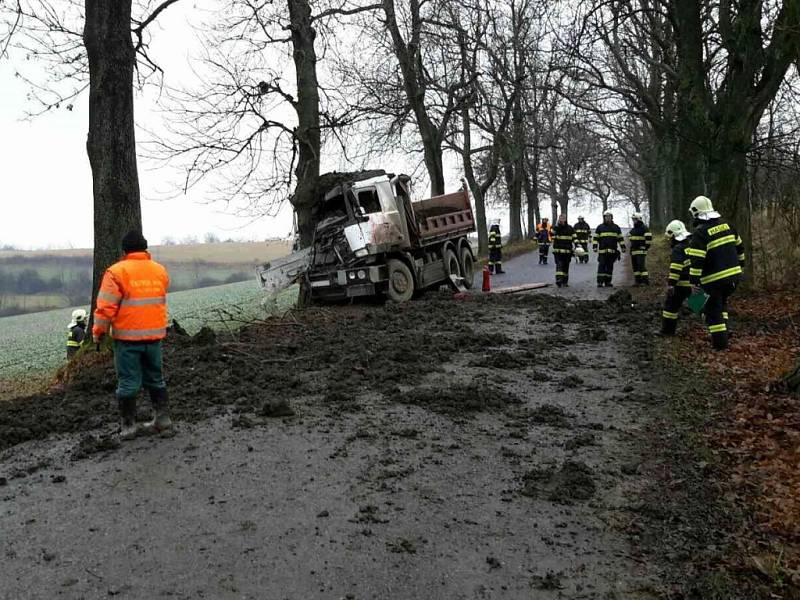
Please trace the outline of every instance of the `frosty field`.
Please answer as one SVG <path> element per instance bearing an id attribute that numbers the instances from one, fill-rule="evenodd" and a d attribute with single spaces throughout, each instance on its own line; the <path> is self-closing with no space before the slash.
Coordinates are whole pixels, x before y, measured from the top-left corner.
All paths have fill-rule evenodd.
<path id="1" fill-rule="evenodd" d="M 0 350 L 0 380 L 9 378 L 20 379 L 28 375 L 39 375 L 44 371 L 51 370 L 65 363 L 65 348 L 67 329 L 72 309 L 68 308 L 4 318 L 0 318 L 0 329 L 4 342 Z M 265 295 L 253 280 L 214 287 L 172 293 L 168 294 L 168 302 L 170 319 L 175 318 L 190 333 L 195 333 L 205 324 L 215 328 L 236 327 L 238 320 L 265 316 L 267 310 L 261 305 Z M 296 296 L 296 289 L 289 289 L 281 295 L 271 310 L 282 310 L 288 308 Z"/>

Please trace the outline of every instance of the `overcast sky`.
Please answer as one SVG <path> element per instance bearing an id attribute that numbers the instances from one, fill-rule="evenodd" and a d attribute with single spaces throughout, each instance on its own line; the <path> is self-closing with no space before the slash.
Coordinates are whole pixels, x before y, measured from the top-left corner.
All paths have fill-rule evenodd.
<path id="1" fill-rule="evenodd" d="M 93 242 L 92 223 L 92 181 L 85 146 L 88 123 L 88 97 L 86 93 L 77 100 L 72 111 L 62 108 L 30 120 L 25 119 L 25 110 L 32 107 L 26 83 L 15 77 L 17 57 L 0 62 L 0 211 L 0 245 L 9 244 L 24 248 L 91 247 Z M 277 216 L 257 219 L 233 216 L 231 208 L 209 202 L 205 189 L 195 188 L 186 195 L 174 196 L 175 183 L 181 175 L 171 168 L 157 167 L 140 157 L 139 172 L 145 236 L 154 244 L 168 237 L 178 240 L 191 236 L 202 238 L 207 231 L 224 238 L 259 239 L 288 236 L 291 231 L 291 211 L 287 205 Z M 175 3 L 159 17 L 150 52 L 165 69 L 168 85 L 192 82 L 190 57 L 198 54 L 196 35 L 188 20 L 202 17 L 195 3 Z M 158 108 L 155 88 L 148 88 L 136 97 L 137 142 L 145 141 L 148 131 L 162 132 L 165 115 Z M 458 186 L 459 174 L 452 159 L 448 187 Z M 502 217 L 507 232 L 507 217 L 500 211 L 489 208 L 489 217 Z M 375 165 L 406 172 L 411 165 Z M 423 186 L 417 186 L 416 193 L 424 192 Z M 544 202 L 542 208 L 550 213 Z"/>

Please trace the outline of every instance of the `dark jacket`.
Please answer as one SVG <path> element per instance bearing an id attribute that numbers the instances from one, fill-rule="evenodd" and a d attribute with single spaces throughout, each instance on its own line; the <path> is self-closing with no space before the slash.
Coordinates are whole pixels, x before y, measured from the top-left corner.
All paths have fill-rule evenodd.
<path id="1" fill-rule="evenodd" d="M 742 274 L 745 259 L 743 243 L 741 238 L 733 227 L 722 219 L 718 218 L 705 221 L 701 221 L 693 233 L 690 246 L 685 252 L 691 259 L 690 280 L 693 285 L 706 285 L 725 280 L 737 281 Z"/>
<path id="2" fill-rule="evenodd" d="M 488 236 L 488 250 L 500 250 L 502 247 L 502 242 L 500 228 L 496 225 L 491 225 Z"/>
<path id="3" fill-rule="evenodd" d="M 588 242 L 591 236 L 591 229 L 589 225 L 584 221 L 577 221 L 573 227 L 578 241 L 581 242 Z"/>
<path id="4" fill-rule="evenodd" d="M 642 221 L 638 221 L 630 231 L 629 233 L 630 247 L 631 255 L 647 254 L 652 242 L 652 234 Z"/>
<path id="5" fill-rule="evenodd" d="M 685 253 L 691 242 L 691 236 L 684 240 L 672 242 L 671 259 L 667 284 L 672 287 L 691 287 L 689 271 L 690 271 L 691 258 Z"/>
<path id="6" fill-rule="evenodd" d="M 625 251 L 625 242 L 620 227 L 614 223 L 608 224 L 602 223 L 596 228 L 593 240 L 593 249 L 600 254 L 616 254 L 618 251 L 618 245 L 621 250 Z"/>
<path id="7" fill-rule="evenodd" d="M 576 242 L 576 233 L 572 226 L 568 224 L 561 225 L 557 223 L 553 228 L 552 232 L 553 242 L 553 254 L 567 254 L 572 255 L 574 245 Z"/>
<path id="8" fill-rule="evenodd" d="M 76 324 L 76 325 L 68 329 L 66 346 L 67 348 L 67 358 L 72 358 L 77 352 L 85 336 L 85 325 L 81 324 Z"/>

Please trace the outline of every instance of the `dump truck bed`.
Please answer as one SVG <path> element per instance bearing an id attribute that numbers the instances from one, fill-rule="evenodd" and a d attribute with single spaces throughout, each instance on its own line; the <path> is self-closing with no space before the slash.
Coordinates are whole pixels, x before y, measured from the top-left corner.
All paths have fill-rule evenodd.
<path id="1" fill-rule="evenodd" d="M 437 196 L 411 204 L 417 226 L 420 241 L 424 243 L 442 237 L 466 234 L 475 230 L 474 216 L 466 187 L 457 192 Z"/>

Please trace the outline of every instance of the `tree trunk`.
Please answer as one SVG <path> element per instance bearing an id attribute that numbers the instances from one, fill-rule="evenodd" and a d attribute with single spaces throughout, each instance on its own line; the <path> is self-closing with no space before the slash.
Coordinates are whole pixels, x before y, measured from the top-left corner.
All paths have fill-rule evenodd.
<path id="1" fill-rule="evenodd" d="M 421 38 L 422 22 L 420 13 L 422 2 L 412 1 L 409 10 L 412 22 L 409 43 L 405 41 L 397 20 L 394 0 L 383 0 L 382 5 L 386 19 L 385 22 L 392 38 L 394 52 L 399 65 L 408 104 L 414 114 L 423 147 L 424 159 L 431 183 L 431 196 L 445 194 L 442 143 L 442 135 L 439 129 L 432 121 L 427 111 L 424 88 L 420 84 L 419 79 L 423 76 L 419 71 L 422 67 L 420 42 Z"/>
<path id="2" fill-rule="evenodd" d="M 536 228 L 536 224 L 540 222 L 539 192 L 538 185 L 539 159 L 538 150 L 534 150 L 534 156 L 532 161 L 526 161 L 527 167 L 525 173 L 525 189 L 527 208 L 528 225 L 527 238 L 532 240 L 535 236 Z"/>
<path id="3" fill-rule="evenodd" d="M 316 196 L 320 170 L 320 157 L 321 147 L 319 101 L 319 88 L 316 69 L 317 59 L 315 48 L 316 32 L 312 25 L 310 4 L 308 0 L 288 0 L 291 34 L 297 86 L 297 100 L 295 105 L 298 121 L 295 135 L 298 148 L 297 163 L 295 170 L 297 182 L 292 201 L 296 214 L 301 248 L 310 245 L 313 238 L 313 225 L 311 221 L 311 213 Z"/>
<path id="4" fill-rule="evenodd" d="M 92 172 L 94 207 L 94 242 L 92 308 L 93 313 L 101 279 L 106 269 L 121 257 L 121 238 L 130 230 L 142 230 L 142 224 L 136 152 L 134 121 L 133 75 L 135 63 L 135 53 L 131 38 L 131 0 L 86 0 L 83 38 L 87 53 L 90 82 L 89 105 L 89 128 L 86 146 Z"/>
<path id="5" fill-rule="evenodd" d="M 504 171 L 506 185 L 509 195 L 509 241 L 520 241 L 522 238 L 521 215 L 522 197 L 522 183 L 521 178 L 522 174 L 518 169 L 519 163 L 518 159 L 513 162 L 505 162 Z"/>

